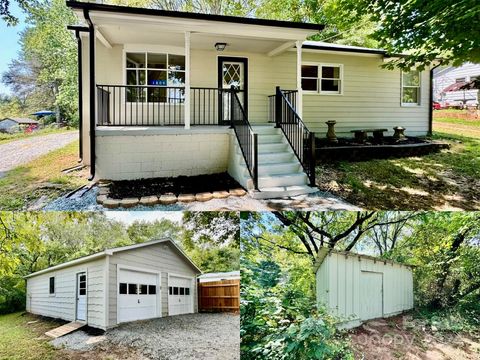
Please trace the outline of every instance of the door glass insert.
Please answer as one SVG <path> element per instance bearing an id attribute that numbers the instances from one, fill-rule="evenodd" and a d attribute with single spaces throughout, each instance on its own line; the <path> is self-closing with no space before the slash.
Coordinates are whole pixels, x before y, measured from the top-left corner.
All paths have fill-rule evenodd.
<path id="1" fill-rule="evenodd" d="M 241 89 L 243 85 L 243 63 L 223 62 L 223 88 L 231 88 L 232 84 L 236 89 Z"/>

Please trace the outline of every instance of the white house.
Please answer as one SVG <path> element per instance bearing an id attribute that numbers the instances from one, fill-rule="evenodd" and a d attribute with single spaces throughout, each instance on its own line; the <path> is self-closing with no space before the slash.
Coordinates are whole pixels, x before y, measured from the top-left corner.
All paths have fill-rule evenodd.
<path id="1" fill-rule="evenodd" d="M 80 100 L 83 163 L 91 165 L 92 178 L 117 180 L 204 174 L 228 171 L 245 189 L 258 189 L 257 196 L 291 195 L 313 191 L 315 159 L 314 138 L 326 136 L 327 120 L 337 120 L 337 134 L 349 137 L 354 129 L 387 128 L 391 134 L 393 126 L 404 126 L 410 135 L 426 135 L 430 130 L 430 71 L 403 73 L 399 70 L 391 71 L 380 67 L 392 57 L 383 50 L 331 44 L 305 40 L 322 31 L 323 25 L 281 21 L 200 14 L 67 1 L 68 5 L 86 26 L 71 26 L 77 37 L 79 46 Z"/>
<path id="2" fill-rule="evenodd" d="M 1 120 L 0 121 L 0 132 L 5 132 L 12 133 L 20 131 L 23 128 L 32 125 L 37 125 L 40 123 L 39 122 L 31 119 L 25 118 L 19 118 L 12 117 L 8 118 L 5 118 Z"/>
<path id="3" fill-rule="evenodd" d="M 466 63 L 459 67 L 455 67 L 451 66 L 440 69 L 434 72 L 433 84 L 434 94 L 434 99 L 439 102 L 444 103 L 453 103 L 462 102 L 464 105 L 467 101 L 471 102 L 478 101 L 479 89 L 463 90 L 461 88 L 473 80 L 480 79 L 480 64 Z"/>
<path id="4" fill-rule="evenodd" d="M 89 326 L 105 330 L 124 322 L 197 312 L 197 301 L 196 276 L 202 272 L 171 239 L 162 239 L 139 244 L 110 249 L 48 268 L 26 276 L 27 287 L 26 310 L 31 313 L 71 321 L 85 322 Z"/>
<path id="5" fill-rule="evenodd" d="M 370 319 L 390 317 L 396 315 L 413 308 L 414 304 L 413 295 L 413 276 L 411 266 L 369 256 L 348 252 L 344 252 L 326 248 L 321 248 L 317 257 L 314 268 L 316 276 L 316 296 L 319 306 L 326 306 L 331 313 L 341 319 L 341 327 L 350 328 L 358 326 L 363 322 Z"/>

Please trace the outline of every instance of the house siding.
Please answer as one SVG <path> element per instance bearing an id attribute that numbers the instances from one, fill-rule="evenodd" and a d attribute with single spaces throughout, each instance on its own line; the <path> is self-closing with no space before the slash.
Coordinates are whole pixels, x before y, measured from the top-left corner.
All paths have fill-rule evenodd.
<path id="1" fill-rule="evenodd" d="M 105 259 L 101 259 L 45 273 L 27 279 L 27 286 L 26 309 L 29 313 L 55 318 L 59 318 L 68 321 L 74 321 L 76 316 L 76 274 L 83 271 L 87 272 L 87 322 L 89 326 L 105 329 L 105 296 L 104 292 L 105 286 Z M 49 278 L 55 276 L 55 295 L 49 295 Z"/>
<path id="2" fill-rule="evenodd" d="M 163 244 L 157 244 L 143 248 L 124 251 L 117 253 L 110 257 L 109 262 L 109 305 L 108 328 L 117 325 L 117 267 L 122 265 L 161 272 L 161 310 L 162 316 L 168 316 L 168 274 L 183 275 L 195 278 L 198 273 L 177 251 L 173 245 L 167 243 Z M 194 281 L 193 299 L 194 301 L 194 312 L 197 312 L 197 296 L 196 281 Z"/>
<path id="3" fill-rule="evenodd" d="M 362 272 L 370 272 L 382 274 L 383 292 L 383 317 L 393 316 L 406 310 L 413 308 L 413 277 L 411 267 L 396 264 L 386 263 L 356 256 L 347 256 L 343 254 L 331 253 L 326 257 L 316 273 L 317 290 L 317 304 L 326 306 L 331 314 L 341 319 L 345 327 L 358 326 L 361 322 L 371 318 L 366 310 L 365 304 L 369 302 L 369 293 L 362 289 L 361 282 Z"/>

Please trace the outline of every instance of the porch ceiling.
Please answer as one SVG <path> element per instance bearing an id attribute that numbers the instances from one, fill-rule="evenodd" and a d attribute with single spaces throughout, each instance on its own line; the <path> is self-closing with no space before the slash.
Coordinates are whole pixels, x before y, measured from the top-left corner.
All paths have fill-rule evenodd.
<path id="1" fill-rule="evenodd" d="M 153 25 L 138 24 L 134 26 L 128 25 L 99 25 L 97 28 L 111 45 L 120 44 L 142 44 L 184 47 L 185 36 L 184 32 L 168 30 L 161 26 Z M 262 53 L 267 53 L 290 41 L 292 49 L 295 42 L 287 39 L 276 39 L 257 37 L 234 35 L 226 35 L 221 33 L 221 27 L 217 33 L 191 32 L 191 49 L 202 50 L 215 50 L 214 45 L 218 42 L 222 42 L 227 43 L 227 50 L 230 51 Z"/>

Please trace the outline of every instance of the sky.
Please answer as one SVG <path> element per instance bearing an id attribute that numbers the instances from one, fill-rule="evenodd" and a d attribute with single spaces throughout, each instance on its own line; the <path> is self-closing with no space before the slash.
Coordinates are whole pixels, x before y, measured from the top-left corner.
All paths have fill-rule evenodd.
<path id="1" fill-rule="evenodd" d="M 171 211 L 112 211 L 108 211 L 104 213 L 108 218 L 122 222 L 128 225 L 132 223 L 137 220 L 142 221 L 142 220 L 150 222 L 154 221 L 158 219 L 166 219 L 177 222 L 181 222 L 183 216 L 183 212 Z"/>
<path id="2" fill-rule="evenodd" d="M 10 4 L 12 14 L 18 18 L 19 18 L 19 22 L 17 26 L 9 26 L 0 18 L 0 75 L 8 69 L 8 64 L 15 58 L 20 50 L 20 46 L 18 42 L 20 38 L 19 32 L 21 32 L 25 27 L 25 15 L 14 0 Z M 0 94 L 10 94 L 10 90 L 2 83 L 0 83 Z"/>

